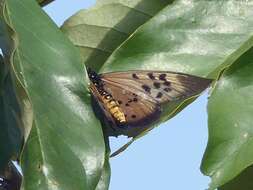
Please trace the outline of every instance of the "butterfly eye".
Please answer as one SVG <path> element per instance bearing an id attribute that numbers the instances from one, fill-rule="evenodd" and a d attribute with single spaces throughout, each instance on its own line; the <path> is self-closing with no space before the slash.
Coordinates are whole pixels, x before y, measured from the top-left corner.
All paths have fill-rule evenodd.
<path id="1" fill-rule="evenodd" d="M 88 71 L 88 75 L 90 79 L 94 84 L 95 82 L 95 86 L 97 84 L 98 86 L 98 83 L 97 83 L 100 79 L 99 75 L 95 72 L 89 68 L 88 67 L 87 73 Z"/>

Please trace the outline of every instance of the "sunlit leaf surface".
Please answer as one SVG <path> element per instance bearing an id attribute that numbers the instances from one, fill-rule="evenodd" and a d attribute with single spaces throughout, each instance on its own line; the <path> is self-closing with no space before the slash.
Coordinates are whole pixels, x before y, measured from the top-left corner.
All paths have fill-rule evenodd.
<path id="1" fill-rule="evenodd" d="M 79 48 L 84 59 L 85 64 L 95 70 L 99 70 L 106 60 L 117 47 L 125 40 L 141 25 L 152 18 L 160 10 L 172 2 L 172 0 L 158 0 L 154 1 L 146 0 L 132 0 L 128 1 L 120 0 L 98 0 L 95 6 L 88 10 L 82 10 L 67 20 L 62 27 L 63 32 L 67 35 L 74 44 Z"/>
<path id="2" fill-rule="evenodd" d="M 210 76 L 214 79 L 222 68 L 230 64 L 251 47 L 253 42 L 253 10 L 252 12 L 253 5 L 251 1 L 211 1 L 179 0 L 168 6 L 161 11 L 153 18 L 148 22 L 142 26 L 111 55 L 104 66 L 102 67 L 101 71 L 140 69 L 168 70 L 181 72 L 203 76 Z"/>

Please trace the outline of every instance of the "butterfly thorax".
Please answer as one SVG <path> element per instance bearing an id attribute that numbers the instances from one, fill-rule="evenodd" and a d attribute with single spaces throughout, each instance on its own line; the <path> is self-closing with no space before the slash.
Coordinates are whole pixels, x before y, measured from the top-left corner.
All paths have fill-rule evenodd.
<path id="1" fill-rule="evenodd" d="M 118 102 L 113 98 L 111 94 L 107 92 L 104 88 L 104 86 L 103 82 L 100 77 L 97 73 L 89 69 L 88 72 L 89 77 L 92 83 L 92 84 L 90 87 L 90 88 L 93 93 L 94 96 L 95 94 L 102 105 L 102 108 L 108 110 L 109 112 L 116 121 L 122 124 L 126 122 L 126 119 L 124 114 L 120 108 Z"/>

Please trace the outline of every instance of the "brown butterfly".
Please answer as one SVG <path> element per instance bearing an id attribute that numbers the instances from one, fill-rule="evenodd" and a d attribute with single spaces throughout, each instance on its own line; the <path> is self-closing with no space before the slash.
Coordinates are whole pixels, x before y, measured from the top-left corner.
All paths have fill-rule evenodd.
<path id="1" fill-rule="evenodd" d="M 91 82 L 90 89 L 94 99 L 101 109 L 106 121 L 111 126 L 106 129 L 108 135 L 117 136 L 122 134 L 131 137 L 135 137 L 150 127 L 161 115 L 163 110 L 161 105 L 169 104 L 178 101 L 182 101 L 188 98 L 199 94 L 208 87 L 212 80 L 186 74 L 166 71 L 140 71 L 142 70 L 130 71 L 114 72 L 98 74 L 90 69 L 88 69 L 88 74 Z"/>

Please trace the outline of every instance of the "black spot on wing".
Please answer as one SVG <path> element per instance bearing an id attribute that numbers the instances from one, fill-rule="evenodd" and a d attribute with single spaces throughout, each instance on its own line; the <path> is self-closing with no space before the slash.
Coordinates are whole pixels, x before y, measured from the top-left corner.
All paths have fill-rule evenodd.
<path id="1" fill-rule="evenodd" d="M 137 117 L 133 120 L 130 123 L 129 121 L 123 124 L 117 124 L 121 126 L 121 133 L 126 135 L 129 137 L 134 137 L 141 133 L 142 132 L 150 127 L 153 122 L 154 122 L 160 117 L 161 113 L 161 108 L 158 104 L 155 109 L 154 109 L 152 113 L 144 117 L 138 118 Z M 132 118 L 132 115 L 131 116 Z"/>
<path id="2" fill-rule="evenodd" d="M 133 98 L 133 101 L 136 102 L 139 100 L 137 98 Z"/>
<path id="3" fill-rule="evenodd" d="M 132 76 L 134 79 L 139 79 L 139 78 L 136 73 L 133 73 Z"/>
<path id="4" fill-rule="evenodd" d="M 164 88 L 164 91 L 168 92 L 171 91 L 171 88 Z"/>
<path id="5" fill-rule="evenodd" d="M 160 74 L 159 77 L 160 80 L 166 81 L 166 74 Z"/>
<path id="6" fill-rule="evenodd" d="M 153 84 L 155 88 L 158 88 L 156 89 L 160 88 L 161 84 L 158 82 L 154 82 Z"/>
<path id="7" fill-rule="evenodd" d="M 130 103 L 134 100 L 130 99 L 129 98 L 128 103 Z"/>
<path id="8" fill-rule="evenodd" d="M 122 104 L 122 101 L 120 100 L 118 100 L 118 104 Z"/>
<path id="9" fill-rule="evenodd" d="M 147 92 L 150 93 L 151 89 L 149 86 L 144 84 L 143 86 L 142 84 L 142 88 Z"/>
<path id="10" fill-rule="evenodd" d="M 161 92 L 158 92 L 156 98 L 161 98 L 163 95 Z"/>
<path id="11" fill-rule="evenodd" d="M 163 84 L 166 86 L 170 86 L 172 84 L 168 81 L 165 81 Z"/>
<path id="12" fill-rule="evenodd" d="M 133 115 L 130 117 L 135 118 L 136 118 L 136 115 Z"/>
<path id="13" fill-rule="evenodd" d="M 154 77 L 153 73 L 149 73 L 147 74 L 148 76 L 151 80 L 155 80 L 155 75 Z"/>

